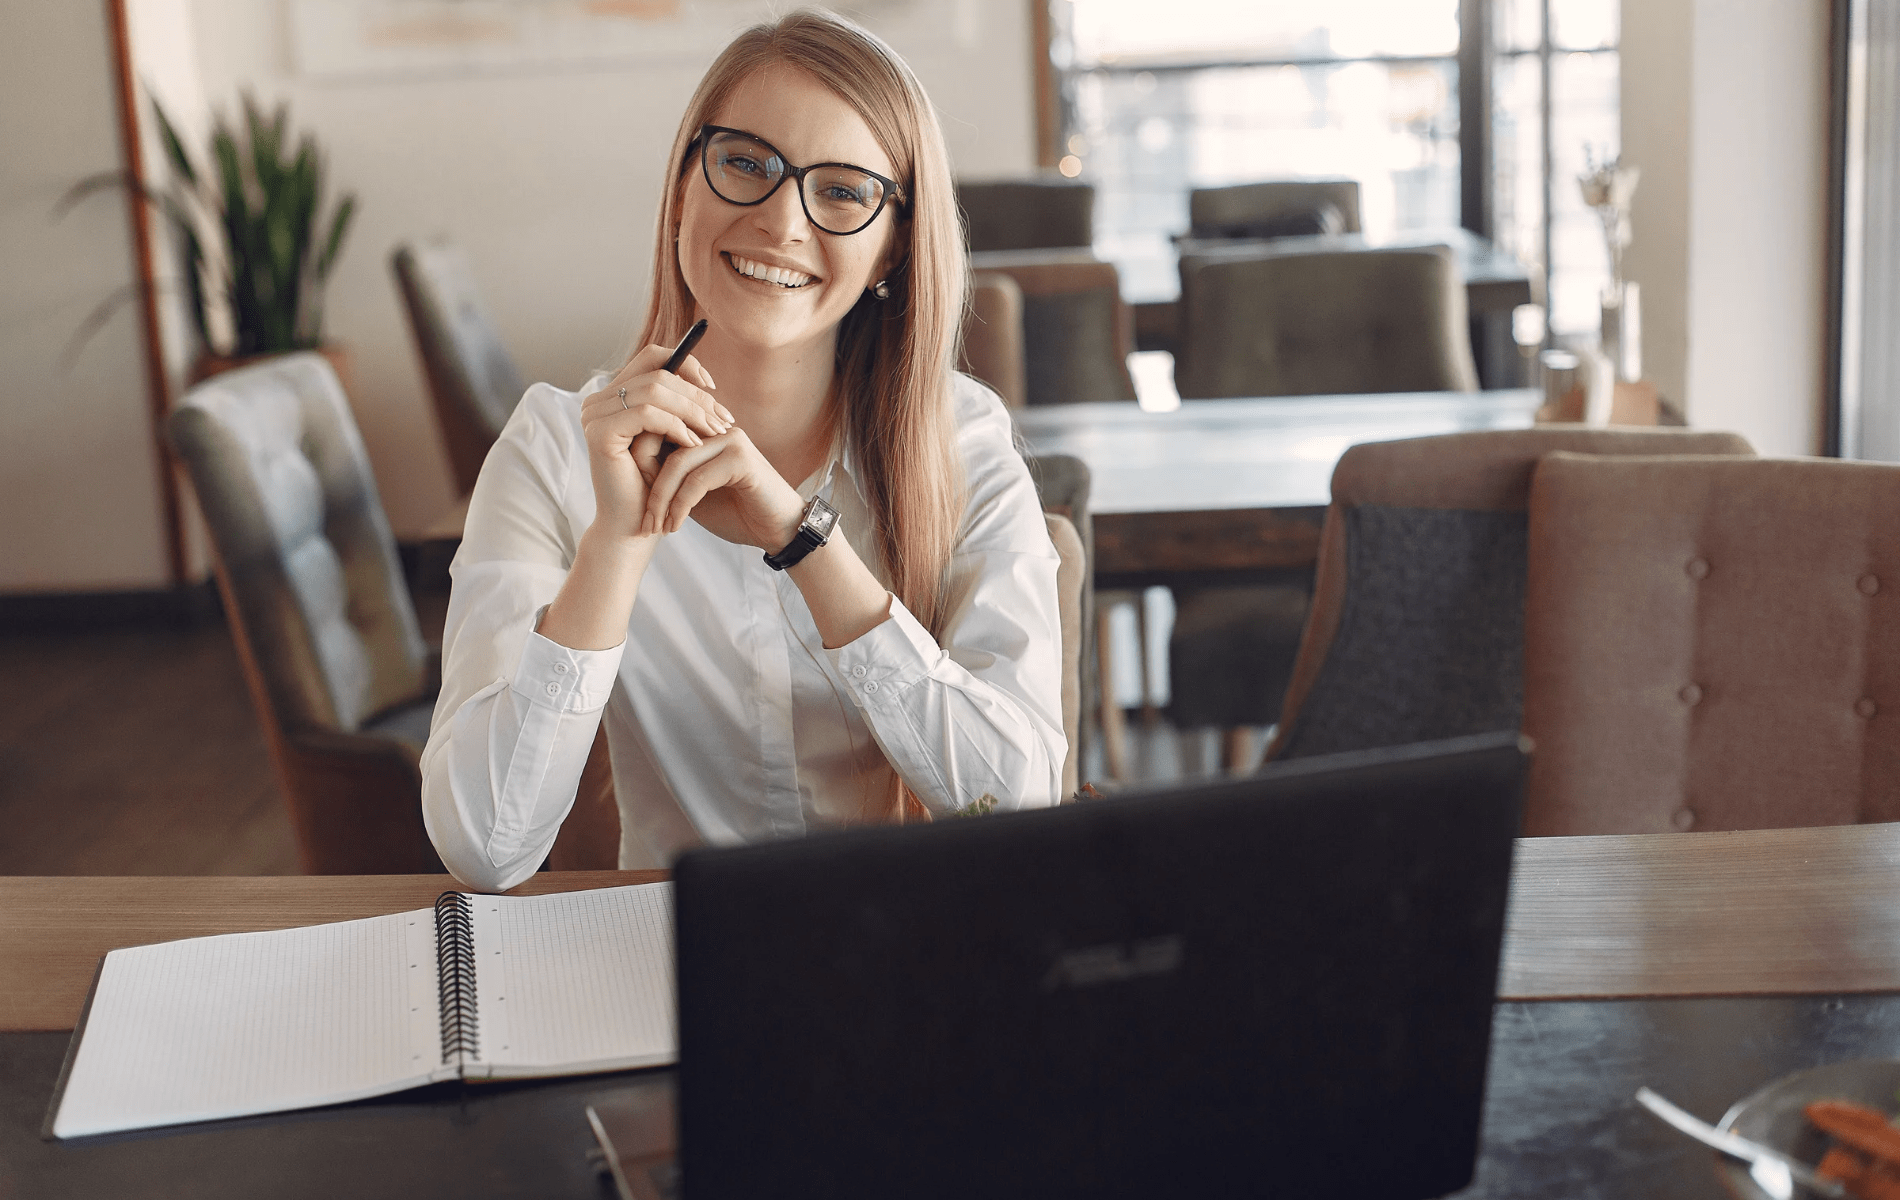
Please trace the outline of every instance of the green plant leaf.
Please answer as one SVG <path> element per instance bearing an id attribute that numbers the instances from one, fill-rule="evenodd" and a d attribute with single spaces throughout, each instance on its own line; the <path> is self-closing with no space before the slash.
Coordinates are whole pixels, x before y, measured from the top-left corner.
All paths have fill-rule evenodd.
<path id="1" fill-rule="evenodd" d="M 326 281 L 336 258 L 355 211 L 356 196 L 352 193 L 342 196 L 333 216 L 323 249 L 318 259 L 317 274 L 319 281 Z"/>
<path id="2" fill-rule="evenodd" d="M 191 187 L 196 188 L 199 183 L 199 176 L 186 151 L 173 123 L 155 97 L 150 95 L 148 90 L 148 96 L 159 125 L 161 139 L 172 169 Z"/>

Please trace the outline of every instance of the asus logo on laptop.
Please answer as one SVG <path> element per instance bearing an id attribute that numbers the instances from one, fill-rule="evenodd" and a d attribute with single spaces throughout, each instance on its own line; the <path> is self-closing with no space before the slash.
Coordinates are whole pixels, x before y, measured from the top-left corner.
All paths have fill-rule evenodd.
<path id="1" fill-rule="evenodd" d="M 1184 960 L 1184 945 L 1180 935 L 1168 935 L 1124 943 L 1111 943 L 1080 948 L 1063 952 L 1055 958 L 1042 982 L 1042 991 L 1052 991 L 1062 987 L 1082 988 L 1170 973 L 1178 969 Z"/>

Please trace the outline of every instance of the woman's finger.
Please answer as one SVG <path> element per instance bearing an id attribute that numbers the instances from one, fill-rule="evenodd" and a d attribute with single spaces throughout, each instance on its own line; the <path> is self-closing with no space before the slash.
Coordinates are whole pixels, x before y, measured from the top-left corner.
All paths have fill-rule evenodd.
<path id="1" fill-rule="evenodd" d="M 713 378 L 696 357 L 690 356 L 683 362 L 678 373 L 681 377 L 686 378 L 707 392 L 716 391 L 716 384 Z M 732 413 L 712 397 L 706 396 L 713 410 L 728 424 L 734 423 L 735 419 Z"/>
<path id="2" fill-rule="evenodd" d="M 663 372 L 655 372 L 649 377 L 657 392 L 662 391 L 703 414 L 714 435 L 725 432 L 733 424 L 729 417 L 720 415 L 725 411 L 707 392 L 689 379 Z"/>
<path id="3" fill-rule="evenodd" d="M 630 447 L 630 453 L 647 486 L 651 487 L 661 468 L 664 456 L 662 452 L 666 441 L 660 434 L 647 432 L 635 437 Z"/>
<path id="4" fill-rule="evenodd" d="M 701 437 L 717 436 L 730 428 L 730 424 L 717 418 L 699 398 L 705 396 L 694 385 L 663 373 L 651 373 L 643 379 L 637 380 L 625 398 L 618 394 L 619 389 L 590 396 L 583 404 L 582 417 L 584 426 L 602 420 L 614 422 L 624 430 L 626 421 L 631 420 L 642 428 L 650 428 L 652 424 L 640 416 L 628 417 L 623 414 L 639 414 L 643 409 L 652 408 L 672 415 L 695 429 Z"/>
<path id="5" fill-rule="evenodd" d="M 699 447 L 678 449 L 668 455 L 653 481 L 649 484 L 647 510 L 641 524 L 641 534 L 666 532 L 673 500 L 683 482 L 689 475 L 720 456 L 729 444 L 715 440 Z"/>

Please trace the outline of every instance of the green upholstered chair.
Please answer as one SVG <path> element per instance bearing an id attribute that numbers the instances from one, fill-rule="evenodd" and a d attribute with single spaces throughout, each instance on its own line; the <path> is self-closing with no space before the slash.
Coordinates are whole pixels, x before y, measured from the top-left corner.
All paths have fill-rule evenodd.
<path id="1" fill-rule="evenodd" d="M 496 332 L 478 292 L 467 257 L 457 246 L 443 242 L 419 243 L 400 243 L 391 256 L 391 263 L 426 376 L 458 491 L 470 493 L 483 462 L 526 388 L 513 361 Z"/>
<path id="2" fill-rule="evenodd" d="M 424 643 L 365 450 L 340 383 L 328 362 L 316 353 L 299 352 L 217 376 L 191 389 L 168 421 L 170 436 L 189 472 L 216 548 L 219 588 L 292 818 L 301 864 L 311 873 L 405 873 L 442 871 L 421 820 L 419 755 L 427 738 L 438 681 L 438 659 Z"/>

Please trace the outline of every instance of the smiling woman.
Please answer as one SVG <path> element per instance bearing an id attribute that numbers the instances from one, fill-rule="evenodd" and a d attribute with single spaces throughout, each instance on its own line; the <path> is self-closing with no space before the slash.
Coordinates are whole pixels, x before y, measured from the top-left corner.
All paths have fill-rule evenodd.
<path id="1" fill-rule="evenodd" d="M 952 367 L 966 290 L 965 262 L 942 136 L 930 104 L 907 66 L 876 37 L 833 15 L 804 10 L 742 34 L 715 62 L 692 98 L 671 150 L 641 349 L 578 394 L 536 384 L 489 456 L 472 499 L 444 639 L 444 681 L 424 759 L 424 818 L 446 865 L 471 887 L 505 889 L 536 870 L 567 814 L 597 728 L 607 733 L 621 818 L 621 866 L 661 865 L 690 844 L 791 835 L 809 828 L 1054 802 L 1063 761 L 1055 553 L 1001 401 Z M 696 352 L 666 370 L 671 348 L 696 320 L 708 323 Z"/>

